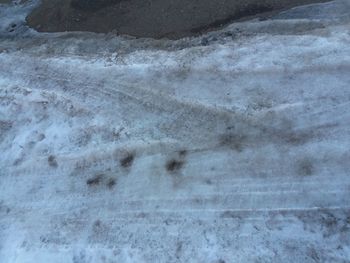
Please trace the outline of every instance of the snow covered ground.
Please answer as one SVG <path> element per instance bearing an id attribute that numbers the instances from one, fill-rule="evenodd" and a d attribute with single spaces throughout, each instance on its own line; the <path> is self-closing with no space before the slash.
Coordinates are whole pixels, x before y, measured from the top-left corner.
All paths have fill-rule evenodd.
<path id="1" fill-rule="evenodd" d="M 126 38 L 92 33 L 37 33 L 25 27 L 24 18 L 37 2 L 29 1 L 16 5 L 0 5 L 0 263 L 72 262 L 76 263 L 109 262 L 350 262 L 350 0 L 337 0 L 332 2 L 295 8 L 263 21 L 255 20 L 233 24 L 200 37 L 183 39 L 176 41 Z"/>

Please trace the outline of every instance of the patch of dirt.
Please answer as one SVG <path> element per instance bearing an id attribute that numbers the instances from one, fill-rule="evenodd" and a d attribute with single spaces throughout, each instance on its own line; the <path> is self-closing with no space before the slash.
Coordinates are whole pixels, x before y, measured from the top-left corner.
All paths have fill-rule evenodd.
<path id="1" fill-rule="evenodd" d="M 173 172 L 177 171 L 181 169 L 184 163 L 182 160 L 181 160 L 171 159 L 173 160 L 169 160 L 166 164 L 166 167 L 167 171 L 172 172 Z"/>
<path id="2" fill-rule="evenodd" d="M 50 155 L 48 158 L 48 162 L 49 166 L 54 167 L 54 168 L 58 167 L 58 164 L 55 156 L 54 155 Z"/>
<path id="3" fill-rule="evenodd" d="M 103 175 L 101 174 L 99 174 L 95 176 L 94 177 L 87 180 L 86 183 L 89 186 L 99 185 L 101 182 L 103 178 Z"/>
<path id="4" fill-rule="evenodd" d="M 195 35 L 224 25 L 234 20 L 250 17 L 263 14 L 265 16 L 272 12 L 303 4 L 307 4 L 321 1 L 309 0 L 266 0 L 262 1 L 250 0 L 159 0 L 43 0 L 42 4 L 27 17 L 27 21 L 30 26 L 41 32 L 86 31 L 105 33 L 113 31 L 119 34 L 140 37 L 165 38 L 176 39 L 183 37 Z"/>
<path id="5" fill-rule="evenodd" d="M 133 162 L 135 157 L 133 153 L 126 153 L 124 157 L 120 160 L 120 165 L 125 168 L 128 168 L 132 166 Z"/>

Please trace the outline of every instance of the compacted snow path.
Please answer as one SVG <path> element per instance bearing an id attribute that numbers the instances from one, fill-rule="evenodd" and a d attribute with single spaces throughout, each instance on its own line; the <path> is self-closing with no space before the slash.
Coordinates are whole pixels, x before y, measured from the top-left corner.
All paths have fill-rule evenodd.
<path id="1" fill-rule="evenodd" d="M 187 38 L 176 41 L 126 38 L 92 33 L 37 33 L 24 26 L 24 18 L 35 3 L 29 1 L 19 5 L 0 5 L 0 262 L 222 262 L 350 262 L 350 16 L 350 1 L 338 1 L 295 8 L 263 21 L 255 20 L 232 24 L 220 30 L 195 38 Z"/>

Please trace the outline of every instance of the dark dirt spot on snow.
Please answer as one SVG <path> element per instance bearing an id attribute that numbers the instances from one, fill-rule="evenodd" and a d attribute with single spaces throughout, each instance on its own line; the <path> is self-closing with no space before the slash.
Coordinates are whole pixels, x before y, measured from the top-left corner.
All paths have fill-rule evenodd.
<path id="1" fill-rule="evenodd" d="M 126 153 L 124 157 L 120 159 L 120 165 L 125 168 L 128 168 L 132 166 L 135 156 L 133 153 L 128 153 L 130 152 Z"/>
<path id="2" fill-rule="evenodd" d="M 55 156 L 54 155 L 50 155 L 48 158 L 48 162 L 49 166 L 54 167 L 54 168 L 58 167 L 58 164 Z"/>
<path id="3" fill-rule="evenodd" d="M 207 185 L 212 185 L 213 183 L 211 179 L 206 179 L 205 182 Z"/>
<path id="4" fill-rule="evenodd" d="M 169 160 L 166 164 L 166 167 L 167 171 L 171 172 L 175 172 L 179 170 L 183 167 L 184 163 L 185 162 L 181 160 L 171 159 L 173 160 Z"/>
<path id="5" fill-rule="evenodd" d="M 187 150 L 181 150 L 178 152 L 180 157 L 185 157 L 187 154 Z"/>
<path id="6" fill-rule="evenodd" d="M 228 147 L 238 152 L 241 152 L 244 148 L 247 138 L 248 137 L 243 134 L 228 133 L 220 136 L 219 141 L 220 145 L 223 146 Z"/>
<path id="7" fill-rule="evenodd" d="M 230 218 L 237 219 L 241 219 L 240 217 L 237 213 L 233 211 L 228 210 L 226 211 L 225 211 L 222 213 L 220 215 L 221 218 Z"/>
<path id="8" fill-rule="evenodd" d="M 107 187 L 110 189 L 114 188 L 114 187 L 116 184 L 116 180 L 114 178 L 110 178 L 107 183 Z"/>
<path id="9" fill-rule="evenodd" d="M 0 141 L 1 143 L 2 139 L 6 134 L 12 127 L 13 123 L 10 121 L 8 121 L 0 120 Z"/>
<path id="10" fill-rule="evenodd" d="M 183 247 L 183 242 L 179 242 L 181 241 L 177 242 L 175 256 L 176 254 L 176 258 L 178 259 L 180 258 Z"/>
<path id="11" fill-rule="evenodd" d="M 95 176 L 94 177 L 87 180 L 86 182 L 88 186 L 100 185 L 99 184 L 101 183 L 103 176 L 102 174 L 99 174 Z"/>
<path id="12" fill-rule="evenodd" d="M 298 173 L 303 176 L 309 176 L 313 174 L 314 172 L 314 167 L 312 161 L 309 159 L 307 158 L 300 161 L 299 160 L 298 167 Z"/>

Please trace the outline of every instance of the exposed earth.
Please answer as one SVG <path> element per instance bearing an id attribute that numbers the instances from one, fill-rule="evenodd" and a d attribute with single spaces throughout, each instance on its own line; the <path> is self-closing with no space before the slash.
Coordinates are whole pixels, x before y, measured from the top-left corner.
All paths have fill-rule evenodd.
<path id="1" fill-rule="evenodd" d="M 321 2 L 316 0 L 266 0 L 262 1 L 248 0 L 140 0 L 43 0 L 43 2 L 27 19 L 28 24 L 40 32 L 86 31 L 107 33 L 113 31 L 119 34 L 124 34 L 139 37 L 149 37 L 160 38 L 164 37 L 176 39 L 181 37 L 194 35 L 226 24 L 236 19 L 247 18 L 255 15 L 264 16 L 271 14 L 274 11 L 288 8 L 294 6 L 316 2 Z"/>

